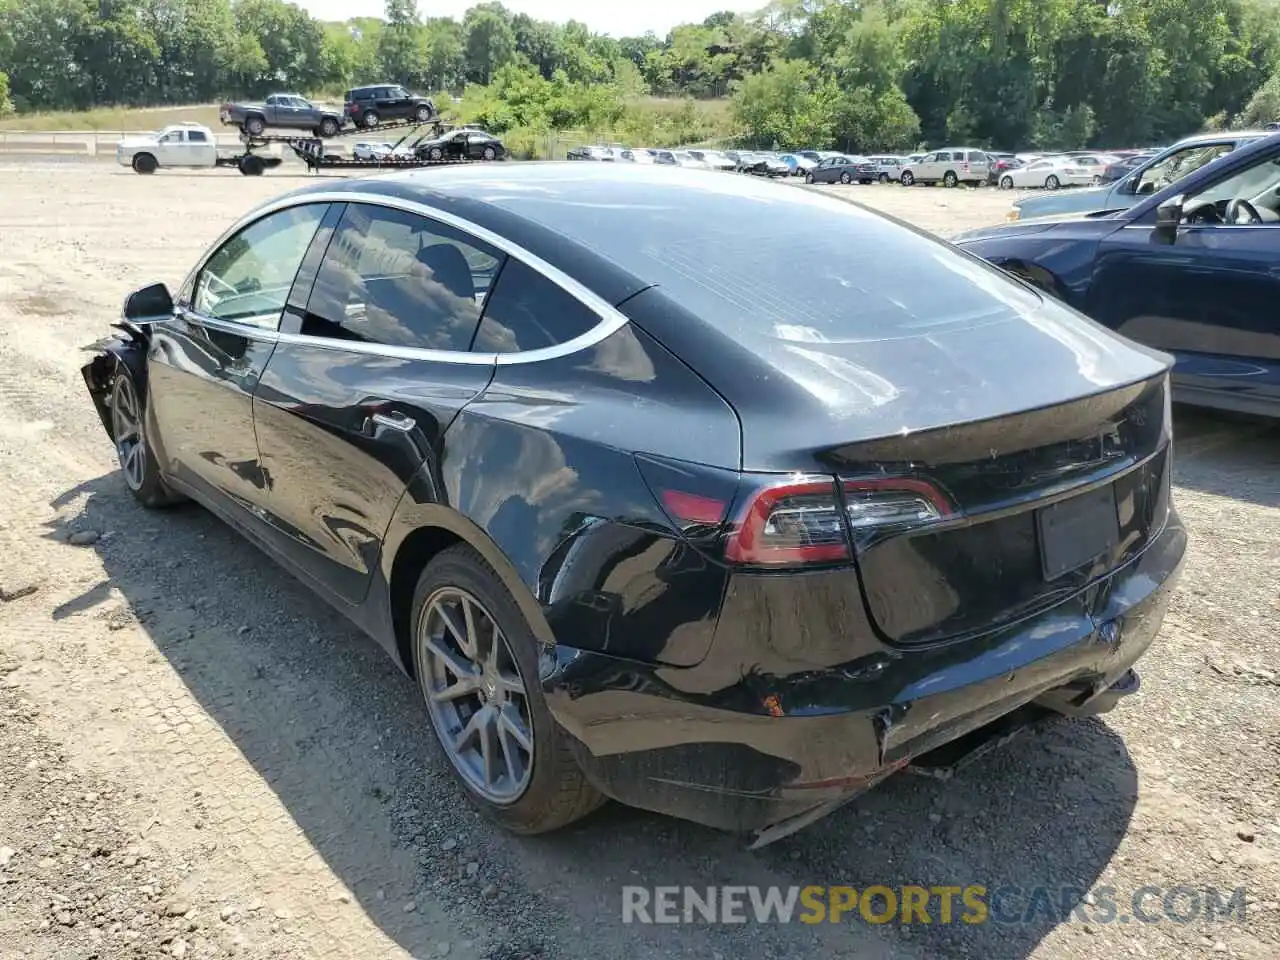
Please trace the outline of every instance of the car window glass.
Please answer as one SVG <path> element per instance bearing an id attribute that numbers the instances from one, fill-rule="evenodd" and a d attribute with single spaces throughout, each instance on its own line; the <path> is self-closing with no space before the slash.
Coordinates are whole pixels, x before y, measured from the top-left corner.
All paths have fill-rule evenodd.
<path id="1" fill-rule="evenodd" d="M 181 142 L 182 136 L 181 132 L 176 131 L 163 135 L 158 142 L 163 143 L 174 143 Z"/>
<path id="2" fill-rule="evenodd" d="M 1188 198 L 1183 207 L 1190 207 L 1193 202 L 1210 201 L 1225 206 L 1226 201 L 1233 199 L 1247 200 L 1256 210 L 1275 213 L 1280 205 L 1280 197 L 1276 194 L 1280 186 L 1280 159 L 1273 155 L 1262 158 L 1244 169 Z"/>
<path id="3" fill-rule="evenodd" d="M 1153 164 L 1139 175 L 1136 194 L 1150 194 L 1158 191 L 1232 151 L 1234 145 L 1226 142 L 1207 145 L 1194 145 L 1176 151 L 1157 163 Z"/>
<path id="4" fill-rule="evenodd" d="M 205 132 L 197 130 L 188 131 L 188 139 L 193 142 L 208 142 L 208 137 Z"/>
<path id="5" fill-rule="evenodd" d="M 372 205 L 350 203 L 327 250 L 310 297 L 302 334 L 417 348 L 464 351 L 469 348 L 487 294 L 500 265 L 501 255 L 459 232 L 413 213 Z"/>
<path id="6" fill-rule="evenodd" d="M 504 353 L 533 350 L 566 342 L 596 326 L 601 321 L 598 315 L 558 285 L 520 261 L 511 258 L 504 266 L 485 309 L 473 348 L 476 352 L 495 352 Z"/>
<path id="7" fill-rule="evenodd" d="M 196 313 L 214 318 L 233 321 L 267 329 L 276 329 L 295 276 L 327 208 L 327 204 L 306 204 L 279 211 L 258 220 L 231 238 L 207 261 L 196 280 L 192 307 Z"/>

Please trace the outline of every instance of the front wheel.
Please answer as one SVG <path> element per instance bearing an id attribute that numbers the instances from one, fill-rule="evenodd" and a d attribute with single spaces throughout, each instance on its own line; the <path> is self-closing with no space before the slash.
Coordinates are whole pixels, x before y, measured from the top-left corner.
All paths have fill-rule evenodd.
<path id="1" fill-rule="evenodd" d="M 425 567 L 415 590 L 412 619 L 414 668 L 437 739 L 470 800 L 490 818 L 518 834 L 536 834 L 558 829 L 592 812 L 604 799 L 588 782 L 574 758 L 567 739 L 550 714 L 539 683 L 539 643 L 500 578 L 473 548 L 459 544 L 440 553 Z"/>
<path id="2" fill-rule="evenodd" d="M 901 176 L 900 181 L 903 186 L 909 187 L 913 185 L 915 181 L 913 174 L 909 171 L 904 171 Z"/>
<path id="3" fill-rule="evenodd" d="M 807 185 L 811 185 L 815 183 L 814 176 L 810 173 L 805 173 L 805 182 Z"/>
<path id="4" fill-rule="evenodd" d="M 957 186 L 958 180 L 957 175 L 952 171 L 948 171 L 944 174 L 943 183 L 946 188 L 953 188 Z"/>
<path id="5" fill-rule="evenodd" d="M 1060 189 L 1060 184 L 1059 178 L 1055 175 L 1049 175 L 1045 182 L 1045 188 L 1052 191 Z"/>
<path id="6" fill-rule="evenodd" d="M 112 436 L 125 484 L 130 492 L 145 508 L 154 509 L 169 505 L 182 499 L 169 490 L 162 479 L 156 460 L 145 433 L 144 408 L 139 391 L 131 373 L 123 367 L 116 375 L 111 391 L 111 414 Z"/>
<path id="7" fill-rule="evenodd" d="M 320 137 L 329 138 L 336 136 L 340 130 L 340 126 L 337 120 L 333 118 L 324 118 L 321 122 L 319 129 Z"/>
<path id="8" fill-rule="evenodd" d="M 259 157 L 251 154 L 241 157 L 238 163 L 238 168 L 242 175 L 249 176 L 261 176 L 265 170 L 265 162 Z"/>
<path id="9" fill-rule="evenodd" d="M 158 163 L 156 159 L 152 154 L 146 153 L 141 153 L 134 156 L 132 163 L 132 168 L 136 173 L 146 175 L 154 173 L 158 167 Z"/>
<path id="10" fill-rule="evenodd" d="M 1005 175 L 1000 179 L 999 184 L 1000 189 L 1005 190 L 1009 190 L 1013 189 L 1014 184 L 1011 176 Z"/>
<path id="11" fill-rule="evenodd" d="M 488 161 L 492 161 L 496 159 L 496 150 L 491 146 L 486 146 L 482 153 L 482 159 Z"/>
<path id="12" fill-rule="evenodd" d="M 432 115 L 431 109 L 424 104 L 417 107 L 414 114 L 415 120 L 421 123 L 426 123 L 431 119 Z"/>
<path id="13" fill-rule="evenodd" d="M 443 150 L 439 147 L 432 147 L 428 152 L 428 159 L 435 161 L 443 160 Z"/>

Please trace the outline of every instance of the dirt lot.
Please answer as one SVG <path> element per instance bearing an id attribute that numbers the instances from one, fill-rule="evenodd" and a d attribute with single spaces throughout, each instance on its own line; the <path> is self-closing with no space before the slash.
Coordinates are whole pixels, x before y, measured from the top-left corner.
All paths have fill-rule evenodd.
<path id="1" fill-rule="evenodd" d="M 1187 571 L 1159 644 L 1145 660 L 1143 692 L 1104 722 L 1062 722 L 980 760 L 949 784 L 903 775 L 802 834 L 752 854 L 735 837 L 611 806 L 564 835 L 520 841 L 478 821 L 450 783 L 413 688 L 379 652 L 235 534 L 197 508 L 150 515 L 129 499 L 78 375 L 82 346 L 103 334 L 127 291 L 155 278 L 176 284 L 199 251 L 250 205 L 304 181 L 281 173 L 253 181 L 229 173 L 133 175 L 102 164 L 4 164 L 0 195 L 0 605 L 0 960 L 182 956 L 543 958 L 976 957 L 986 960 L 1219 956 L 1272 960 L 1280 950 L 1280 678 L 1280 428 L 1180 412 L 1176 496 L 1194 541 Z M 1248 889 L 1245 921 L 1060 922 L 1045 905 L 1019 924 L 660 927 L 621 924 L 621 884 L 979 884 L 1092 888 L 1087 908 L 1112 886 L 1122 914 L 1142 886 Z M 1009 197 L 994 192 L 893 187 L 848 188 L 851 195 L 943 234 L 1002 218 Z M 1184 890 L 1178 915 L 1193 914 Z"/>

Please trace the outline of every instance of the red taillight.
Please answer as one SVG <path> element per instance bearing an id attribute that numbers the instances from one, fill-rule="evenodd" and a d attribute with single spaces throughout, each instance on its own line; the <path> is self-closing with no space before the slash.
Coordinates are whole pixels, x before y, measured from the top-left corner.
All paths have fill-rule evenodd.
<path id="1" fill-rule="evenodd" d="M 723 521 L 729 504 L 721 500 L 677 490 L 668 489 L 662 491 L 661 498 L 664 507 L 670 516 L 682 524 L 717 525 Z"/>
<path id="2" fill-rule="evenodd" d="M 732 563 L 757 566 L 787 566 L 830 563 L 851 560 L 851 545 L 870 531 L 914 526 L 939 520 L 953 512 L 947 498 L 929 482 L 912 478 L 876 478 L 841 483 L 842 497 L 838 497 L 834 480 L 817 477 L 801 477 L 759 489 L 744 506 L 725 545 L 725 559 Z"/>
<path id="3" fill-rule="evenodd" d="M 725 545 L 725 560 L 734 563 L 769 566 L 835 562 L 849 559 L 849 541 L 842 524 L 833 480 L 814 478 L 798 478 L 793 481 L 761 489 L 748 501 Z"/>

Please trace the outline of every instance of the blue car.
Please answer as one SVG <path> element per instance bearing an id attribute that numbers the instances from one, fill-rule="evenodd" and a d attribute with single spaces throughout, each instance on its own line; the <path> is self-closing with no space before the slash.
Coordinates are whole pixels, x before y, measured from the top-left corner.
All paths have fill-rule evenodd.
<path id="1" fill-rule="evenodd" d="M 1239 148 L 1122 210 L 1008 223 L 965 233 L 956 239 L 957 245 L 1060 299 L 1114 331 L 1174 356 L 1174 400 L 1231 411 L 1280 417 L 1280 134 L 1273 134 Z M 1083 338 L 1063 345 L 1078 354 L 1082 371 L 1098 348 Z"/>
<path id="2" fill-rule="evenodd" d="M 1008 216 L 1008 220 L 1025 220 L 1033 218 L 1127 208 L 1205 165 L 1241 147 L 1268 136 L 1265 131 L 1225 131 L 1188 137 L 1148 158 L 1118 179 L 1098 187 L 1029 196 L 1015 202 Z"/>

